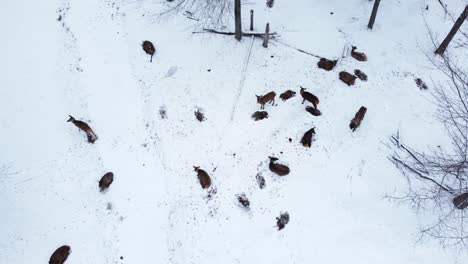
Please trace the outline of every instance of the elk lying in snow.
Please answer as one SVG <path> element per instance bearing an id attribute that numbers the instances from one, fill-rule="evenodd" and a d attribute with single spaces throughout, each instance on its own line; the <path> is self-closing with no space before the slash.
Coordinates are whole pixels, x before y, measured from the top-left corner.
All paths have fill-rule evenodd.
<path id="1" fill-rule="evenodd" d="M 266 118 L 268 118 L 268 112 L 264 111 L 256 111 L 252 116 L 252 117 L 255 121 L 262 120 Z"/>
<path id="2" fill-rule="evenodd" d="M 101 192 L 102 192 L 108 188 L 112 184 L 114 177 L 113 173 L 111 172 L 107 172 L 101 179 L 99 182 L 99 187 Z"/>
<path id="3" fill-rule="evenodd" d="M 350 126 L 349 124 L 350 130 L 351 128 L 353 132 L 359 127 L 366 113 L 367 109 L 366 107 L 362 106 L 361 106 L 359 110 L 355 115 L 355 116 L 351 121 Z"/>
<path id="4" fill-rule="evenodd" d="M 317 109 L 317 105 L 319 104 L 319 100 L 316 96 L 311 93 L 304 91 L 307 89 L 301 86 L 300 85 L 301 90 L 300 91 L 301 97 L 302 95 L 303 99 L 302 105 L 306 100 L 313 104 L 314 108 Z"/>
<path id="5" fill-rule="evenodd" d="M 305 110 L 311 114 L 315 116 L 319 116 L 321 115 L 321 111 L 315 108 L 310 106 L 306 106 Z"/>
<path id="6" fill-rule="evenodd" d="M 237 195 L 237 197 L 239 202 L 243 207 L 248 208 L 250 207 L 250 202 L 244 193 L 241 193 L 243 194 Z"/>
<path id="7" fill-rule="evenodd" d="M 337 64 L 337 60 L 329 60 L 325 58 L 321 58 L 319 62 L 317 64 L 318 67 L 327 71 L 329 71 L 333 69 L 336 65 Z"/>
<path id="8" fill-rule="evenodd" d="M 286 91 L 280 95 L 280 100 L 281 98 L 283 102 L 295 96 L 296 92 L 295 92 L 291 90 L 288 90 Z"/>
<path id="9" fill-rule="evenodd" d="M 339 73 L 339 79 L 345 83 L 349 86 L 354 85 L 357 77 L 345 71 L 343 71 Z"/>
<path id="10" fill-rule="evenodd" d="M 151 55 L 150 62 L 152 62 L 152 58 L 155 53 L 155 49 L 154 45 L 149 41 L 147 40 L 142 43 L 143 50 L 149 55 Z"/>
<path id="11" fill-rule="evenodd" d="M 277 222 L 277 224 L 278 230 L 282 230 L 289 221 L 289 216 L 288 212 L 284 212 L 286 213 L 282 213 L 279 215 L 281 216 L 276 218 Z"/>
<path id="12" fill-rule="evenodd" d="M 368 80 L 368 76 L 365 73 L 358 69 L 355 69 L 354 73 L 359 79 L 363 81 L 367 81 Z"/>
<path id="13" fill-rule="evenodd" d="M 257 103 L 261 104 L 261 109 L 264 109 L 264 105 L 267 103 L 271 102 L 273 106 L 276 94 L 274 91 L 272 91 L 262 96 L 260 96 L 256 95 L 257 99 Z"/>
<path id="14" fill-rule="evenodd" d="M 63 264 L 67 259 L 71 252 L 71 250 L 70 246 L 66 245 L 59 247 L 51 256 L 49 262 L 49 264 Z"/>
<path id="15" fill-rule="evenodd" d="M 97 139 L 98 138 L 97 136 L 87 123 L 84 122 L 76 119 L 70 115 L 69 116 L 69 120 L 68 118 L 67 122 L 71 122 L 77 127 L 81 130 L 85 132 L 87 135 L 87 139 L 89 143 L 94 143 Z"/>
<path id="16" fill-rule="evenodd" d="M 464 193 L 460 195 L 459 195 L 452 200 L 454 201 L 452 201 L 454 205 L 457 209 L 462 210 L 468 207 L 468 193 Z"/>
<path id="17" fill-rule="evenodd" d="M 197 176 L 203 189 L 208 189 L 211 185 L 211 179 L 207 173 L 207 172 L 203 170 L 196 166 L 193 166 L 195 171 L 197 172 Z"/>
<path id="18" fill-rule="evenodd" d="M 274 157 L 268 157 L 270 158 L 269 169 L 276 174 L 280 176 L 284 176 L 288 174 L 289 174 L 290 170 L 286 165 L 279 164 L 275 163 L 273 163 L 279 159 Z"/>
<path id="19" fill-rule="evenodd" d="M 367 61 L 367 57 L 365 53 L 360 52 L 356 52 L 357 47 L 353 46 L 352 47 L 351 56 L 357 60 L 360 61 Z"/>
<path id="20" fill-rule="evenodd" d="M 305 133 L 302 138 L 301 140 L 301 144 L 305 147 L 311 147 L 312 139 L 313 135 L 317 132 L 315 132 L 315 128 L 316 127 L 312 128 L 306 132 Z"/>

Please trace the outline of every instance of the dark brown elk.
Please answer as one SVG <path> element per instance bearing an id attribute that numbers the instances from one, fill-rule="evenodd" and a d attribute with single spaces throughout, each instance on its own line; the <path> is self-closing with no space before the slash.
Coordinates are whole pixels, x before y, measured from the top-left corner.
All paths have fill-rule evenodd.
<path id="1" fill-rule="evenodd" d="M 317 109 L 317 105 L 319 104 L 319 100 L 317 96 L 316 96 L 311 93 L 304 91 L 307 89 L 301 86 L 300 85 L 301 90 L 300 91 L 301 97 L 302 95 L 303 99 L 302 105 L 306 100 L 311 103 L 312 103 L 315 109 Z"/>
<path id="2" fill-rule="evenodd" d="M 274 162 L 278 160 L 278 158 L 272 157 L 268 157 L 270 158 L 269 169 L 276 174 L 280 176 L 284 176 L 288 174 L 289 174 L 290 170 L 286 165 L 278 164 Z"/>
<path id="3" fill-rule="evenodd" d="M 250 202 L 244 193 L 241 193 L 243 194 L 237 195 L 237 197 L 239 202 L 243 207 L 248 208 L 250 207 Z"/>
<path id="4" fill-rule="evenodd" d="M 311 145 L 313 136 L 315 133 L 316 135 L 315 128 L 316 127 L 312 128 L 306 132 L 304 134 L 301 140 L 301 144 L 305 147 L 309 147 L 310 149 Z"/>
<path id="5" fill-rule="evenodd" d="M 462 194 L 457 196 L 453 199 L 453 203 L 456 208 L 460 210 L 462 210 L 468 207 L 468 193 L 464 193 Z"/>
<path id="6" fill-rule="evenodd" d="M 281 98 L 283 102 L 295 96 L 296 94 L 297 93 L 291 90 L 288 90 L 286 91 L 280 95 L 280 100 Z"/>
<path id="7" fill-rule="evenodd" d="M 321 115 L 321 111 L 315 108 L 310 106 L 306 106 L 305 110 L 314 116 L 319 116 Z"/>
<path id="8" fill-rule="evenodd" d="M 264 111 L 256 111 L 252 116 L 252 117 L 255 121 L 262 120 L 266 118 L 268 118 L 268 112 Z"/>
<path id="9" fill-rule="evenodd" d="M 356 52 L 357 47 L 353 46 L 352 47 L 351 56 L 357 60 L 360 61 L 367 61 L 367 57 L 365 53 L 360 52 Z"/>
<path id="10" fill-rule="evenodd" d="M 349 124 L 350 130 L 351 128 L 353 132 L 359 127 L 366 113 L 367 109 L 366 107 L 362 106 L 361 106 L 359 110 L 355 115 L 355 116 L 351 121 L 350 126 Z"/>
<path id="11" fill-rule="evenodd" d="M 71 250 L 70 246 L 66 245 L 59 247 L 51 256 L 49 262 L 49 264 L 64 264 L 71 252 Z"/>
<path id="12" fill-rule="evenodd" d="M 142 43 L 143 50 L 149 55 L 151 55 L 150 62 L 152 62 L 152 58 L 155 53 L 155 49 L 154 45 L 149 41 L 147 40 Z"/>
<path id="13" fill-rule="evenodd" d="M 282 213 L 279 215 L 281 216 L 276 218 L 277 222 L 277 224 L 278 230 L 282 230 L 289 221 L 290 217 L 288 212 L 284 212 L 286 213 Z"/>
<path id="14" fill-rule="evenodd" d="M 69 116 L 69 120 L 68 118 L 67 122 L 71 122 L 77 127 L 81 130 L 85 132 L 87 135 L 87 139 L 89 143 L 94 143 L 97 139 L 98 138 L 97 136 L 87 123 L 84 122 L 76 119 L 70 115 Z"/>
<path id="15" fill-rule="evenodd" d="M 114 177 L 113 173 L 111 172 L 107 172 L 101 179 L 99 182 L 99 187 L 101 192 L 102 192 L 108 188 L 112 184 Z"/>
<path id="16" fill-rule="evenodd" d="M 276 94 L 274 91 L 272 91 L 262 96 L 260 96 L 256 95 L 257 99 L 257 103 L 261 104 L 261 109 L 264 109 L 264 105 L 267 103 L 271 102 L 273 106 Z"/>
<path id="17" fill-rule="evenodd" d="M 337 64 L 337 60 L 329 60 L 325 58 L 321 58 L 319 62 L 317 64 L 318 67 L 327 71 L 331 71 L 336 65 Z"/>
<path id="18" fill-rule="evenodd" d="M 363 81 L 367 81 L 368 80 L 368 76 L 365 73 L 358 69 L 355 69 L 354 73 L 359 79 Z"/>
<path id="19" fill-rule="evenodd" d="M 203 170 L 196 166 L 193 166 L 195 171 L 197 172 L 197 176 L 201 185 L 203 189 L 208 189 L 211 185 L 211 179 L 207 173 L 207 172 Z"/>
<path id="20" fill-rule="evenodd" d="M 345 83 L 349 86 L 354 85 L 357 77 L 345 71 L 343 71 L 339 73 L 339 79 Z"/>

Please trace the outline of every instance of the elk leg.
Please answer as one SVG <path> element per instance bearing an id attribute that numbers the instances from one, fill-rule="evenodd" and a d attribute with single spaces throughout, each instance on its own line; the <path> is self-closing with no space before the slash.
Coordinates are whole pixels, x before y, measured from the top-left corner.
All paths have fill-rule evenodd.
<path id="1" fill-rule="evenodd" d="M 303 99 L 302 104 L 304 104 L 305 100 L 306 99 Z"/>

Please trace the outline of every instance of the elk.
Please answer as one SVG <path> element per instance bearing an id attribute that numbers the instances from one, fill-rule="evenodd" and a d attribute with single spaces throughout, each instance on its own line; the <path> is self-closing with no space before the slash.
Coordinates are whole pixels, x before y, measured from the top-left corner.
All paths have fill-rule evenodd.
<path id="1" fill-rule="evenodd" d="M 350 126 L 349 124 L 350 130 L 351 128 L 353 132 L 359 127 L 366 113 L 367 109 L 366 107 L 362 106 L 361 106 L 359 110 L 355 115 L 355 116 L 351 121 Z"/>
<path id="2" fill-rule="evenodd" d="M 269 169 L 276 174 L 280 176 L 284 176 L 288 174 L 289 174 L 290 170 L 286 165 L 279 164 L 275 163 L 273 163 L 279 159 L 275 157 L 268 157 L 270 158 Z"/>
<path id="3" fill-rule="evenodd" d="M 66 245 L 59 247 L 51 256 L 49 262 L 49 264 L 63 264 L 67 259 L 71 252 L 71 250 L 70 246 Z"/>
<path id="4" fill-rule="evenodd" d="M 276 219 L 277 220 L 277 224 L 278 230 L 282 230 L 289 221 L 289 213 L 287 212 L 284 213 L 281 213 L 279 218 L 278 216 Z"/>
<path id="5" fill-rule="evenodd" d="M 264 111 L 256 111 L 252 116 L 252 117 L 255 121 L 262 120 L 266 118 L 268 118 L 268 112 Z"/>
<path id="6" fill-rule="evenodd" d="M 367 81 L 368 80 L 368 76 L 365 73 L 358 69 L 355 69 L 354 73 L 356 77 L 357 76 L 360 80 L 364 81 Z"/>
<path id="7" fill-rule="evenodd" d="M 197 176 L 201 185 L 203 189 L 208 189 L 211 185 L 211 179 L 207 173 L 207 172 L 199 168 L 201 167 L 197 166 L 193 166 L 193 167 L 196 173 L 197 171 Z"/>
<path id="8" fill-rule="evenodd" d="M 155 49 L 154 45 L 149 41 L 147 40 L 143 42 L 142 45 L 143 50 L 149 55 L 151 55 L 150 62 L 152 62 L 152 58 L 155 53 Z"/>
<path id="9" fill-rule="evenodd" d="M 315 133 L 316 135 L 315 128 L 316 127 L 312 128 L 306 132 L 304 134 L 301 140 L 301 144 L 305 147 L 311 148 L 312 138 Z"/>
<path id="10" fill-rule="evenodd" d="M 343 71 L 339 73 L 339 79 L 345 83 L 349 86 L 354 85 L 357 77 L 345 71 Z"/>
<path id="11" fill-rule="evenodd" d="M 107 172 L 101 179 L 99 182 L 99 187 L 101 192 L 102 192 L 108 188 L 112 183 L 114 178 L 114 174 L 111 172 Z"/>
<path id="12" fill-rule="evenodd" d="M 291 90 L 288 90 L 286 91 L 280 95 L 280 100 L 281 98 L 283 102 L 295 96 L 296 92 L 295 92 Z"/>
<path id="13" fill-rule="evenodd" d="M 323 69 L 327 71 L 331 71 L 336 65 L 337 64 L 337 60 L 329 60 L 325 58 L 320 58 L 320 60 L 317 64 L 318 68 L 319 68 Z"/>
<path id="14" fill-rule="evenodd" d="M 356 46 L 352 46 L 351 56 L 357 60 L 360 61 L 367 61 L 367 57 L 365 53 L 359 52 L 354 51 L 358 48 Z"/>
<path id="15" fill-rule="evenodd" d="M 274 91 L 272 91 L 262 96 L 260 96 L 256 95 L 257 99 L 257 103 L 261 104 L 261 109 L 264 109 L 265 104 L 271 102 L 273 106 L 276 94 Z"/>
<path id="16" fill-rule="evenodd" d="M 243 193 L 239 195 L 237 195 L 237 196 L 239 203 L 244 207 L 248 209 L 250 206 L 250 202 L 244 193 Z"/>
<path id="17" fill-rule="evenodd" d="M 321 111 L 315 108 L 310 106 L 306 106 L 305 110 L 314 116 L 319 116 L 321 115 Z"/>
<path id="18" fill-rule="evenodd" d="M 77 127 L 81 130 L 85 132 L 87 136 L 87 139 L 89 143 L 94 143 L 98 138 L 97 136 L 88 124 L 82 121 L 76 119 L 70 115 L 69 116 L 69 120 L 68 118 L 67 122 L 71 122 Z"/>
<path id="19" fill-rule="evenodd" d="M 319 104 L 319 100 L 316 96 L 311 93 L 304 91 L 307 89 L 301 86 L 300 85 L 301 91 L 300 89 L 300 93 L 303 98 L 302 105 L 306 100 L 312 103 L 315 109 L 317 109 L 317 105 Z"/>

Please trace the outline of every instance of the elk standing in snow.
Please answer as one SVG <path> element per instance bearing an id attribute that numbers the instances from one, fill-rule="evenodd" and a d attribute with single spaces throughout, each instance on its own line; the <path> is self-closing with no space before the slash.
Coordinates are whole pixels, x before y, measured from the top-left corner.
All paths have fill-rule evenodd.
<path id="1" fill-rule="evenodd" d="M 288 90 L 286 91 L 280 95 L 280 100 L 281 98 L 283 102 L 295 96 L 296 92 L 295 92 L 291 90 Z"/>
<path id="2" fill-rule="evenodd" d="M 70 246 L 66 245 L 59 247 L 51 256 L 49 262 L 49 264 L 63 264 L 67 259 L 71 252 L 71 250 Z"/>
<path id="3" fill-rule="evenodd" d="M 349 86 L 354 85 L 357 77 L 345 71 L 343 71 L 339 73 L 339 79 L 345 83 Z"/>
<path id="4" fill-rule="evenodd" d="M 89 143 L 94 143 L 97 139 L 98 138 L 97 136 L 87 123 L 84 122 L 76 119 L 70 115 L 69 116 L 69 120 L 68 118 L 67 122 L 71 122 L 77 127 L 81 130 L 85 132 L 87 135 L 87 139 Z"/>
<path id="5" fill-rule="evenodd" d="M 365 53 L 360 52 L 356 52 L 357 47 L 353 46 L 352 47 L 351 56 L 357 60 L 360 61 L 367 61 L 367 57 Z"/>
<path id="6" fill-rule="evenodd" d="M 312 128 L 306 132 L 305 133 L 302 138 L 301 140 L 301 144 L 305 147 L 311 147 L 312 139 L 312 138 L 315 133 L 315 128 L 316 127 Z"/>
<path id="7" fill-rule="evenodd" d="M 264 109 L 264 105 L 267 103 L 271 102 L 273 106 L 276 94 L 274 91 L 272 91 L 262 96 L 260 96 L 256 95 L 257 99 L 257 103 L 261 104 L 261 109 Z"/>
<path id="8" fill-rule="evenodd" d="M 194 170 L 197 172 L 197 176 L 203 189 L 208 189 L 211 185 L 211 179 L 207 173 L 207 172 L 199 168 L 201 167 L 193 166 Z"/>
<path id="9" fill-rule="evenodd" d="M 155 53 L 155 49 L 154 45 L 149 41 L 147 40 L 143 42 L 142 45 L 143 50 L 149 55 L 151 55 L 150 62 L 152 62 L 152 58 Z"/>
<path id="10" fill-rule="evenodd" d="M 367 109 L 366 107 L 362 106 L 361 106 L 359 110 L 355 115 L 355 116 L 351 121 L 350 126 L 349 124 L 350 130 L 351 128 L 353 132 L 359 127 L 366 113 Z"/>
<path id="11" fill-rule="evenodd" d="M 113 173 L 111 172 L 107 172 L 101 179 L 99 182 L 99 187 L 101 192 L 102 192 L 106 189 L 112 184 L 114 177 Z"/>
<path id="12" fill-rule="evenodd" d="M 289 174 L 290 170 L 286 165 L 279 164 L 275 163 L 273 163 L 279 159 L 274 157 L 268 157 L 270 158 L 269 169 L 273 172 L 280 176 L 284 176 L 288 174 Z"/>
<path id="13" fill-rule="evenodd" d="M 336 65 L 337 64 L 337 60 L 329 60 L 325 58 L 321 58 L 319 62 L 317 64 L 318 67 L 327 71 L 329 71 L 333 69 Z"/>
<path id="14" fill-rule="evenodd" d="M 318 97 L 317 97 L 311 93 L 304 91 L 307 89 L 301 86 L 300 85 L 301 90 L 300 91 L 301 97 L 302 95 L 303 99 L 302 105 L 306 100 L 313 104 L 314 108 L 317 109 L 317 105 L 319 104 L 319 100 Z"/>

